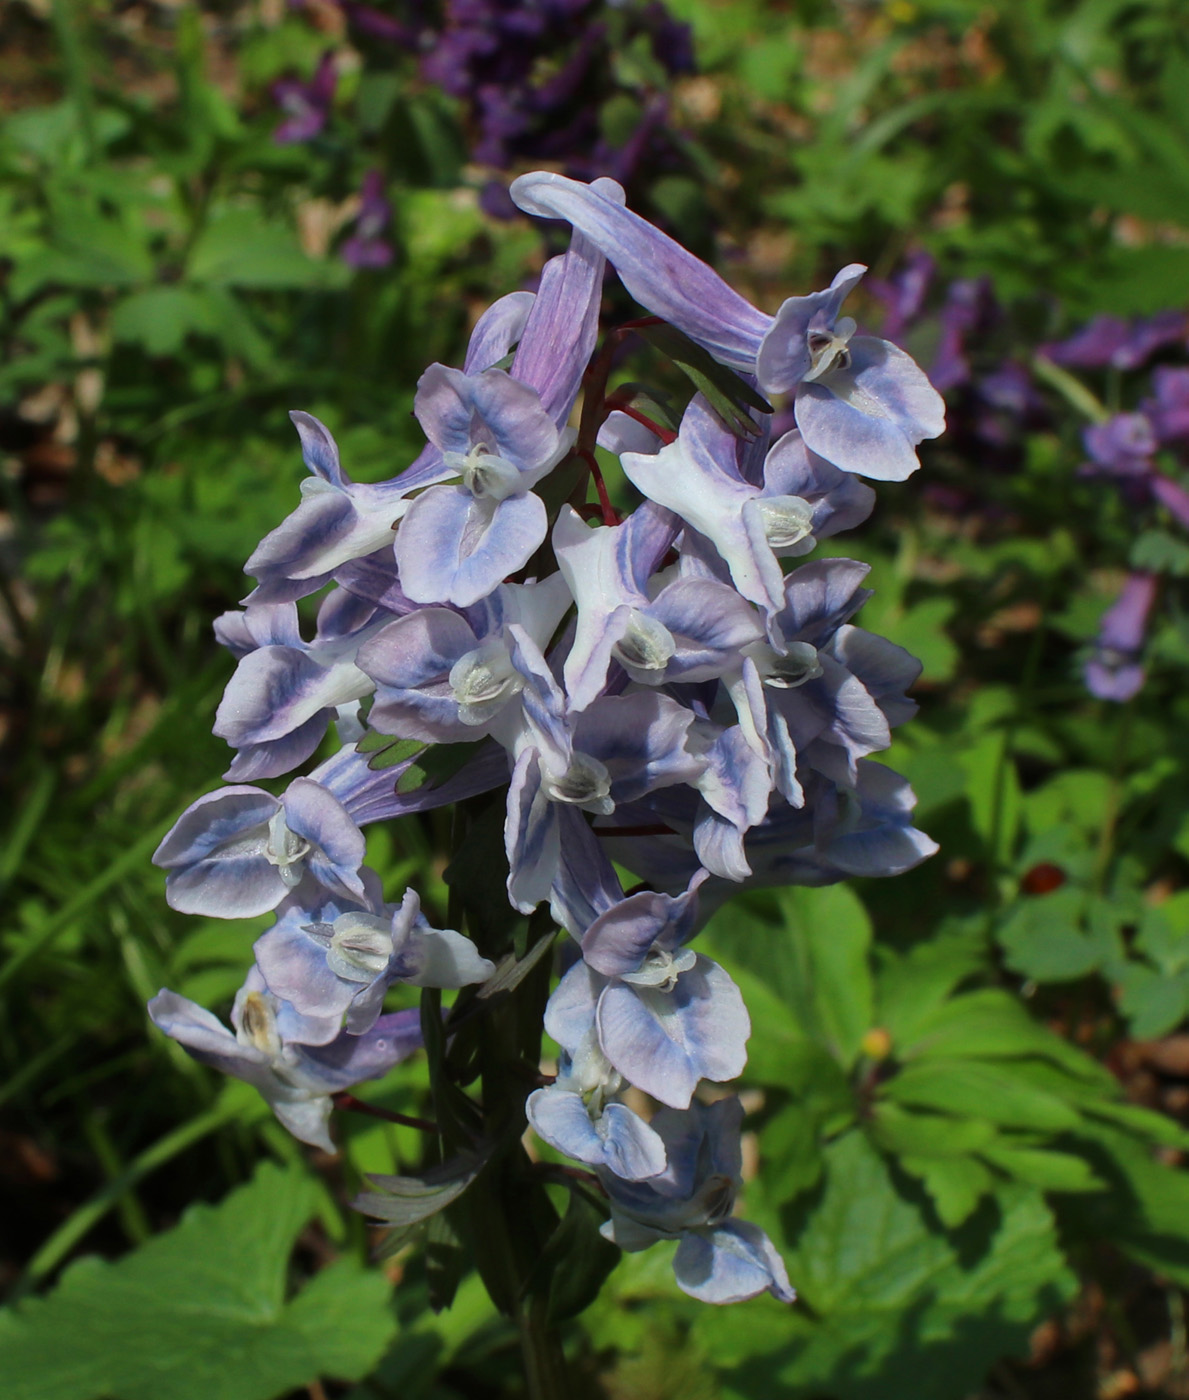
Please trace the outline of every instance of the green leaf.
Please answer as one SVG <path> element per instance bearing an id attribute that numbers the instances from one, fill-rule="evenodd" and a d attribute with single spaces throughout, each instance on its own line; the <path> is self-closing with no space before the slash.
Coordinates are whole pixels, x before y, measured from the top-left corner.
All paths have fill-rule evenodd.
<path id="1" fill-rule="evenodd" d="M 1133 962 L 1118 970 L 1115 977 L 1119 1008 L 1129 1021 L 1132 1036 L 1143 1039 L 1157 1038 L 1176 1028 L 1189 1013 L 1189 977 L 1160 971 L 1138 962 Z"/>
<path id="2" fill-rule="evenodd" d="M 930 1157 L 964 1156 L 991 1143 L 997 1136 L 995 1127 L 984 1118 L 967 1118 L 904 1109 L 893 1103 L 879 1100 L 873 1107 L 869 1130 L 879 1147 L 896 1154 Z"/>
<path id="3" fill-rule="evenodd" d="M 369 754 L 368 767 L 375 772 L 399 765 L 425 751 L 427 746 L 420 741 L 407 739 L 395 740 L 390 736 L 379 735 L 374 731 L 368 730 L 358 745 L 358 750 Z M 424 769 L 418 769 L 422 781 L 424 781 Z M 407 773 L 397 779 L 398 787 L 405 777 Z"/>
<path id="4" fill-rule="evenodd" d="M 671 325 L 651 321 L 635 328 L 638 334 L 673 362 L 690 380 L 707 401 L 726 427 L 737 437 L 751 439 L 759 436 L 760 429 L 748 410 L 770 413 L 774 410 L 761 395 L 731 370 L 715 361 L 709 353 Z"/>
<path id="5" fill-rule="evenodd" d="M 793 1102 L 778 1111 L 764 1127 L 760 1136 L 761 1153 L 765 1172 L 772 1172 L 774 1180 L 779 1180 L 782 1194 L 789 1200 L 816 1185 L 822 1173 L 821 1125 L 817 1114 L 805 1102 Z"/>
<path id="6" fill-rule="evenodd" d="M 1021 792 L 1015 763 L 1006 751 L 1007 737 L 1002 731 L 982 736 L 977 744 L 961 756 L 959 762 L 968 775 L 967 793 L 973 826 L 983 841 L 990 860 L 1006 864 L 1014 849 L 1021 817 Z"/>
<path id="7" fill-rule="evenodd" d="M 997 938 L 1004 950 L 1006 965 L 1013 970 L 1041 982 L 1055 982 L 1074 980 L 1098 968 L 1113 952 L 1113 945 L 1104 928 L 1087 930 L 1083 924 L 1083 912 L 1086 900 L 1085 892 L 1073 887 L 1065 887 L 1047 895 L 1020 899 L 1010 910 L 997 931 Z"/>
<path id="8" fill-rule="evenodd" d="M 318 1274 L 290 1303 L 285 1301 L 290 1255 L 298 1233 L 319 1207 L 320 1188 L 309 1176 L 265 1164 L 250 1184 L 230 1193 L 218 1206 L 194 1206 L 178 1225 L 114 1264 L 88 1257 L 71 1266 L 50 1296 L 0 1313 L 0 1367 L 8 1400 L 94 1400 L 115 1395 L 121 1400 L 211 1400 L 270 1400 L 327 1376 L 356 1380 L 369 1373 L 395 1331 L 388 1305 L 389 1285 L 382 1275 L 345 1258 Z"/>
<path id="9" fill-rule="evenodd" d="M 259 289 L 302 288 L 342 284 L 349 278 L 349 269 L 337 263 L 313 261 L 303 253 L 293 230 L 264 221 L 258 207 L 225 207 L 217 213 L 205 227 L 192 248 L 186 270 L 188 279 L 208 286 Z"/>
<path id="10" fill-rule="evenodd" d="M 842 1066 L 849 1068 L 858 1057 L 863 1036 L 873 1026 L 874 984 L 869 959 L 872 925 L 858 896 L 841 884 L 819 889 L 798 887 L 737 897 L 706 929 L 701 941 L 729 966 L 744 965 L 778 995 L 804 1032 L 822 1043 Z"/>
<path id="11" fill-rule="evenodd" d="M 1130 567 L 1135 570 L 1174 575 L 1180 577 L 1189 576 L 1189 544 L 1161 530 L 1151 529 L 1142 532 L 1132 544 L 1129 559 Z"/>
<path id="12" fill-rule="evenodd" d="M 538 1267 L 528 1285 L 528 1292 L 539 1291 L 543 1279 L 548 1292 L 548 1318 L 551 1323 L 557 1323 L 578 1315 L 596 1298 L 604 1282 L 620 1260 L 621 1251 L 600 1234 L 600 1227 L 606 1217 L 581 1190 L 572 1189 L 566 1212 L 545 1244 Z"/>
<path id="13" fill-rule="evenodd" d="M 1005 1140 L 980 1150 L 979 1156 L 1016 1180 L 1047 1190 L 1066 1192 L 1085 1192 L 1103 1190 L 1103 1183 L 1094 1173 L 1089 1163 L 1082 1157 L 1069 1153 L 1028 1146 L 1018 1146 Z"/>
<path id="14" fill-rule="evenodd" d="M 1026 1081 L 1010 1067 L 988 1064 L 975 1060 L 927 1059 L 909 1065 L 882 1085 L 880 1095 L 901 1104 L 964 1116 L 974 1104 L 990 1122 L 1023 1129 L 1054 1131 L 1076 1127 L 1081 1119 L 1077 1111 L 1059 1097 Z"/>
<path id="15" fill-rule="evenodd" d="M 465 1248 L 451 1221 L 449 1211 L 442 1211 L 430 1217 L 425 1226 L 425 1260 L 430 1306 L 436 1313 L 450 1307 L 469 1262 Z"/>
<path id="16" fill-rule="evenodd" d="M 995 1185 L 993 1176 L 977 1159 L 965 1157 L 920 1157 L 908 1155 L 899 1158 L 900 1166 L 911 1175 L 921 1179 L 933 1202 L 939 1218 L 948 1229 L 956 1228 L 969 1218 L 982 1198 Z"/>
<path id="17" fill-rule="evenodd" d="M 890 1034 L 894 1054 L 919 1039 L 922 1026 L 928 1024 L 936 1009 L 960 983 L 981 970 L 988 960 L 981 928 L 935 936 L 914 946 L 907 954 L 895 956 L 883 949 L 884 963 L 877 977 L 876 1001 L 878 1021 Z"/>
<path id="18" fill-rule="evenodd" d="M 220 321 L 201 292 L 181 287 L 162 286 L 132 293 L 117 304 L 112 313 L 111 328 L 116 340 L 141 344 L 149 354 L 156 356 L 172 355 L 179 351 L 189 334 L 212 334 Z"/>
<path id="19" fill-rule="evenodd" d="M 452 777 L 477 755 L 476 744 L 463 742 L 428 746 L 420 746 L 420 752 L 415 748 L 404 754 L 418 753 L 417 760 L 397 779 L 396 792 L 403 795 L 419 790 L 423 786 L 437 786 Z M 402 741 L 406 744 L 412 744 L 416 741 Z M 381 766 L 390 766 L 386 762 Z M 373 763 L 371 767 L 379 766 Z"/>
<path id="20" fill-rule="evenodd" d="M 1176 1169 L 1154 1160 L 1146 1146 L 1106 1125 L 1085 1125 L 1078 1136 L 1087 1139 L 1087 1154 L 1094 1170 L 1109 1188 L 1092 1197 L 1071 1196 L 1060 1203 L 1061 1216 L 1081 1237 L 1106 1240 L 1133 1258 L 1167 1276 L 1182 1287 L 1189 1286 L 1189 1177 L 1183 1169 Z"/>
<path id="21" fill-rule="evenodd" d="M 1068 1071 L 1098 1081 L 1101 1073 L 1097 1063 L 1033 1020 L 1019 999 L 1001 990 L 989 988 L 954 997 L 918 1023 L 916 1037 L 910 1045 L 897 1047 L 898 1058 L 905 1061 L 935 1056 L 961 1058 L 1010 1059 L 1036 1055 L 1053 1060 Z"/>
<path id="22" fill-rule="evenodd" d="M 1002 1355 L 1024 1353 L 1037 1321 L 1073 1296 L 1078 1284 L 1061 1255 L 1052 1215 L 1039 1193 L 1028 1187 L 1004 1186 L 953 1234 L 936 1230 L 917 1184 L 893 1172 L 860 1132 L 852 1132 L 826 1148 L 826 1180 L 821 1194 L 785 1216 L 782 1254 L 807 1310 L 783 1308 L 767 1299 L 750 1304 L 747 1327 L 726 1310 L 704 1310 L 696 1317 L 699 1340 L 728 1371 L 724 1379 L 735 1393 L 751 1396 L 829 1396 L 831 1400 L 947 1400 L 976 1391 L 990 1366 Z"/>

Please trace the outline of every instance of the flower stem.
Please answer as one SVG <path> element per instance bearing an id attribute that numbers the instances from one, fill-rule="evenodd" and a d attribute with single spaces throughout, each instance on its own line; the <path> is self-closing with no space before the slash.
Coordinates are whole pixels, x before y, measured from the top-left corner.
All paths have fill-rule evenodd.
<path id="1" fill-rule="evenodd" d="M 566 1361 L 557 1330 L 549 1324 L 546 1313 L 546 1299 L 535 1296 L 521 1311 L 517 1318 L 529 1400 L 569 1400 L 573 1393 L 568 1378 Z"/>

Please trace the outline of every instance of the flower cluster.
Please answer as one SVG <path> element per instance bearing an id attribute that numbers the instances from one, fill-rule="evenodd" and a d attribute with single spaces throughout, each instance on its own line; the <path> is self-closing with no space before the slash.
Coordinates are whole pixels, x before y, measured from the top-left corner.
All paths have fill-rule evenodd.
<path id="1" fill-rule="evenodd" d="M 1042 391 L 1045 378 L 1063 390 L 1066 400 L 1093 419 L 1080 435 L 1086 455 L 1078 474 L 1113 485 L 1140 533 L 1169 522 L 1182 530 L 1189 527 L 1189 492 L 1182 478 L 1189 455 L 1189 315 L 1173 308 L 1130 320 L 1101 313 L 1063 340 L 1041 345 L 1032 365 L 987 355 L 984 348 L 1008 319 L 986 279 L 958 279 L 945 286 L 931 335 L 937 344 L 927 372 L 935 388 L 949 399 L 951 439 L 970 459 L 1015 470 L 1021 462 L 1025 434 L 1055 426 L 1051 404 Z M 1116 602 L 1103 615 L 1097 635 L 1082 664 L 1085 687 L 1099 699 L 1121 702 L 1131 699 L 1144 684 L 1143 654 L 1147 631 L 1160 590 L 1163 549 L 1145 559 L 1142 545 Z M 885 309 L 882 330 L 891 340 L 911 342 L 926 320 L 929 295 L 936 282 L 937 268 L 929 254 L 918 250 L 892 278 L 871 285 Z M 1108 377 L 1107 398 L 1118 401 L 1120 378 L 1152 367 L 1146 383 L 1129 387 L 1134 408 L 1111 412 L 1086 385 L 1066 373 L 1076 370 Z"/>
<path id="2" fill-rule="evenodd" d="M 609 174 L 630 188 L 660 175 L 688 170 L 682 142 L 670 128 L 671 109 L 666 93 L 671 80 L 695 70 L 691 31 L 656 0 L 545 0 L 527 6 L 519 0 L 417 0 L 390 11 L 355 0 L 337 0 L 353 43 L 362 51 L 365 64 L 389 71 L 394 48 L 414 55 L 423 81 L 460 102 L 469 160 L 492 173 L 538 163 L 557 165 L 580 179 Z M 291 76 L 273 83 L 271 93 L 284 118 L 273 135 L 278 144 L 303 143 L 319 138 L 329 126 L 337 85 L 335 52 L 329 50 L 308 82 Z M 479 194 L 486 213 L 504 219 L 518 216 L 502 178 L 486 180 Z M 360 260 L 354 241 L 343 247 L 343 258 L 354 266 L 378 266 L 378 253 Z"/>
<path id="3" fill-rule="evenodd" d="M 381 1010 L 389 986 L 458 988 L 491 979 L 493 967 L 460 932 L 430 928 L 412 891 L 392 907 L 364 862 L 364 825 L 503 789 L 507 900 L 525 916 L 546 904 L 567 940 L 544 1027 L 561 1048 L 558 1076 L 528 1097 L 527 1116 L 542 1140 L 594 1171 L 610 1204 L 604 1232 L 627 1251 L 672 1238 L 680 1287 L 711 1302 L 791 1292 L 783 1266 L 763 1232 L 731 1215 L 740 1178 L 739 1100 L 698 1098 L 701 1083 L 731 1081 L 744 1069 L 749 1016 L 731 976 L 693 945 L 704 916 L 738 887 L 898 874 L 936 847 L 910 823 L 914 797 L 905 780 L 873 759 L 915 707 L 904 695 L 920 668 L 905 651 L 850 621 L 867 597 L 865 564 L 841 557 L 808 558 L 818 542 L 866 519 L 875 495 L 858 477 L 900 481 L 917 466 L 915 445 L 943 430 L 941 399 L 908 356 L 886 341 L 857 334 L 841 305 L 865 269 L 849 265 L 827 287 L 763 315 L 671 239 L 628 210 L 619 184 L 533 173 L 511 187 L 522 210 L 571 223 L 569 251 L 546 264 L 538 292 L 505 295 L 477 321 L 462 368 L 433 364 L 419 381 L 414 408 L 429 444 L 394 480 L 365 486 L 344 473 L 332 435 L 308 414 L 293 414 L 310 472 L 299 507 L 262 542 L 246 566 L 258 581 L 243 610 L 220 618 L 216 632 L 239 659 L 214 727 L 236 750 L 229 786 L 192 804 L 156 852 L 175 909 L 229 918 L 277 912 L 227 1030 L 206 1012 L 165 991 L 151 1003 L 155 1021 L 198 1057 L 256 1084 L 299 1138 L 325 1146 L 329 1095 L 392 1064 L 418 1044 L 417 1028 Z M 643 410 L 630 385 L 608 393 L 609 347 L 596 355 L 606 262 L 651 316 L 705 356 L 701 385 L 673 430 Z M 596 445 L 616 457 L 641 504 L 621 519 L 597 469 Z M 341 748 L 275 797 L 253 783 L 286 776 L 313 756 L 333 722 Z M 773 442 L 764 395 L 790 394 L 796 426 Z M 312 640 L 298 630 L 297 601 L 325 589 Z M 369 768 L 377 736 L 390 736 L 400 761 Z M 423 746 L 448 746 L 449 763 L 426 764 Z M 585 503 L 592 478 L 603 505 Z M 621 870 L 643 883 L 625 891 Z"/>

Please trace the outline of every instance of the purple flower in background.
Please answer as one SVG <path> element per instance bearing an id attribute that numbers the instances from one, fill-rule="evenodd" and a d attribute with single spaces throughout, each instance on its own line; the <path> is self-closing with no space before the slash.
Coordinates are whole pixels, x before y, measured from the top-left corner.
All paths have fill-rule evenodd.
<path id="1" fill-rule="evenodd" d="M 1095 369 L 1109 367 L 1124 371 L 1140 368 L 1155 352 L 1184 340 L 1189 330 L 1189 319 L 1184 312 L 1170 309 L 1132 323 L 1116 316 L 1098 315 L 1067 340 L 1042 347 L 1040 352 L 1055 363 L 1067 368 Z"/>
<path id="2" fill-rule="evenodd" d="M 1183 444 L 1189 437 L 1189 367 L 1158 366 L 1153 373 L 1152 380 L 1155 396 L 1142 402 L 1141 408 L 1151 424 L 1157 437 L 1162 444 L 1177 443 Z"/>
<path id="3" fill-rule="evenodd" d="M 936 272 L 936 262 L 928 252 L 919 248 L 910 255 L 905 265 L 888 279 L 869 278 L 866 285 L 868 293 L 884 304 L 886 312 L 881 330 L 886 339 L 898 342 L 903 334 L 921 315 L 926 297 Z"/>
<path id="4" fill-rule="evenodd" d="M 1083 431 L 1083 442 L 1091 459 L 1084 471 L 1118 477 L 1145 476 L 1151 469 L 1151 458 L 1158 446 L 1150 422 L 1143 413 L 1125 413 L 1115 415 L 1104 422 L 1095 424 Z"/>
<path id="5" fill-rule="evenodd" d="M 1118 702 L 1130 700 L 1142 687 L 1146 676 L 1140 660 L 1151 610 L 1156 598 L 1158 580 L 1153 574 L 1135 573 L 1128 578 L 1119 597 L 1103 616 L 1092 654 L 1084 666 L 1084 677 L 1087 688 L 1098 698 Z"/>
<path id="6" fill-rule="evenodd" d="M 393 261 L 394 249 L 392 243 L 383 235 L 392 220 L 392 210 L 384 192 L 383 175 L 374 168 L 365 174 L 361 196 L 361 206 L 353 234 L 341 246 L 340 255 L 347 264 L 356 268 L 380 268 L 388 266 Z"/>
<path id="7" fill-rule="evenodd" d="M 337 85 L 337 76 L 334 53 L 327 51 L 322 56 L 312 79 L 308 83 L 297 79 L 282 79 L 273 84 L 272 95 L 279 107 L 287 114 L 287 119 L 274 131 L 273 140 L 278 144 L 297 144 L 309 141 L 321 133 L 328 122 Z"/>

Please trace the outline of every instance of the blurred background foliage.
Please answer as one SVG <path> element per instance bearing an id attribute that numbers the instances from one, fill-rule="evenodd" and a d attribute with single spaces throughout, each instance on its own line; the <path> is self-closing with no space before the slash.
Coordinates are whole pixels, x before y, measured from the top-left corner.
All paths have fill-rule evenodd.
<path id="1" fill-rule="evenodd" d="M 0 652 L 2 950 L 0 1041 L 0 1280 L 21 1306 L 0 1311 L 0 1353 L 9 1397 L 512 1397 L 521 1393 L 516 1345 L 469 1274 L 448 1313 L 428 1310 L 432 1276 L 416 1252 L 367 1271 L 368 1230 L 344 1204 L 364 1173 L 418 1165 L 416 1133 L 346 1114 L 340 1158 L 308 1157 L 242 1085 L 222 1086 L 148 1026 L 143 1003 L 163 984 L 224 1011 L 259 928 L 173 915 L 148 856 L 180 808 L 217 784 L 228 755 L 209 727 L 232 661 L 215 648 L 209 623 L 246 591 L 242 560 L 297 499 L 300 459 L 285 411 L 300 406 L 327 420 L 357 478 L 389 477 L 419 450 L 411 396 L 426 363 L 459 361 L 469 326 L 490 299 L 533 280 L 556 235 L 515 216 L 502 192 L 514 173 L 537 165 L 622 179 L 631 199 L 768 310 L 858 259 L 873 269 L 856 314 L 913 351 L 948 395 L 951 431 L 843 551 L 871 561 L 876 594 L 861 620 L 922 656 L 921 711 L 889 758 L 912 778 L 940 856 L 893 883 L 745 894 L 717 916 L 705 938 L 742 986 L 752 1012 L 746 1207 L 782 1247 L 802 1303 L 707 1310 L 676 1293 L 662 1249 L 626 1258 L 567 1338 L 582 1388 L 618 1400 L 938 1400 L 1189 1395 L 1189 1055 L 1188 570 L 1186 324 L 1189 284 L 1189 41 L 1179 0 L 889 0 L 738 0 L 338 3 L 15 0 L 0 12 Z M 442 824 L 411 818 L 369 840 L 390 892 L 410 881 L 444 915 Z M 1150 582 L 1150 608 L 1123 643 L 1102 621 L 1128 576 Z M 373 1088 L 376 1103 L 413 1114 L 421 1107 L 415 1062 Z M 1089 694 L 1085 667 L 1139 676 L 1126 701 Z M 610 314 L 631 314 L 610 282 Z"/>

